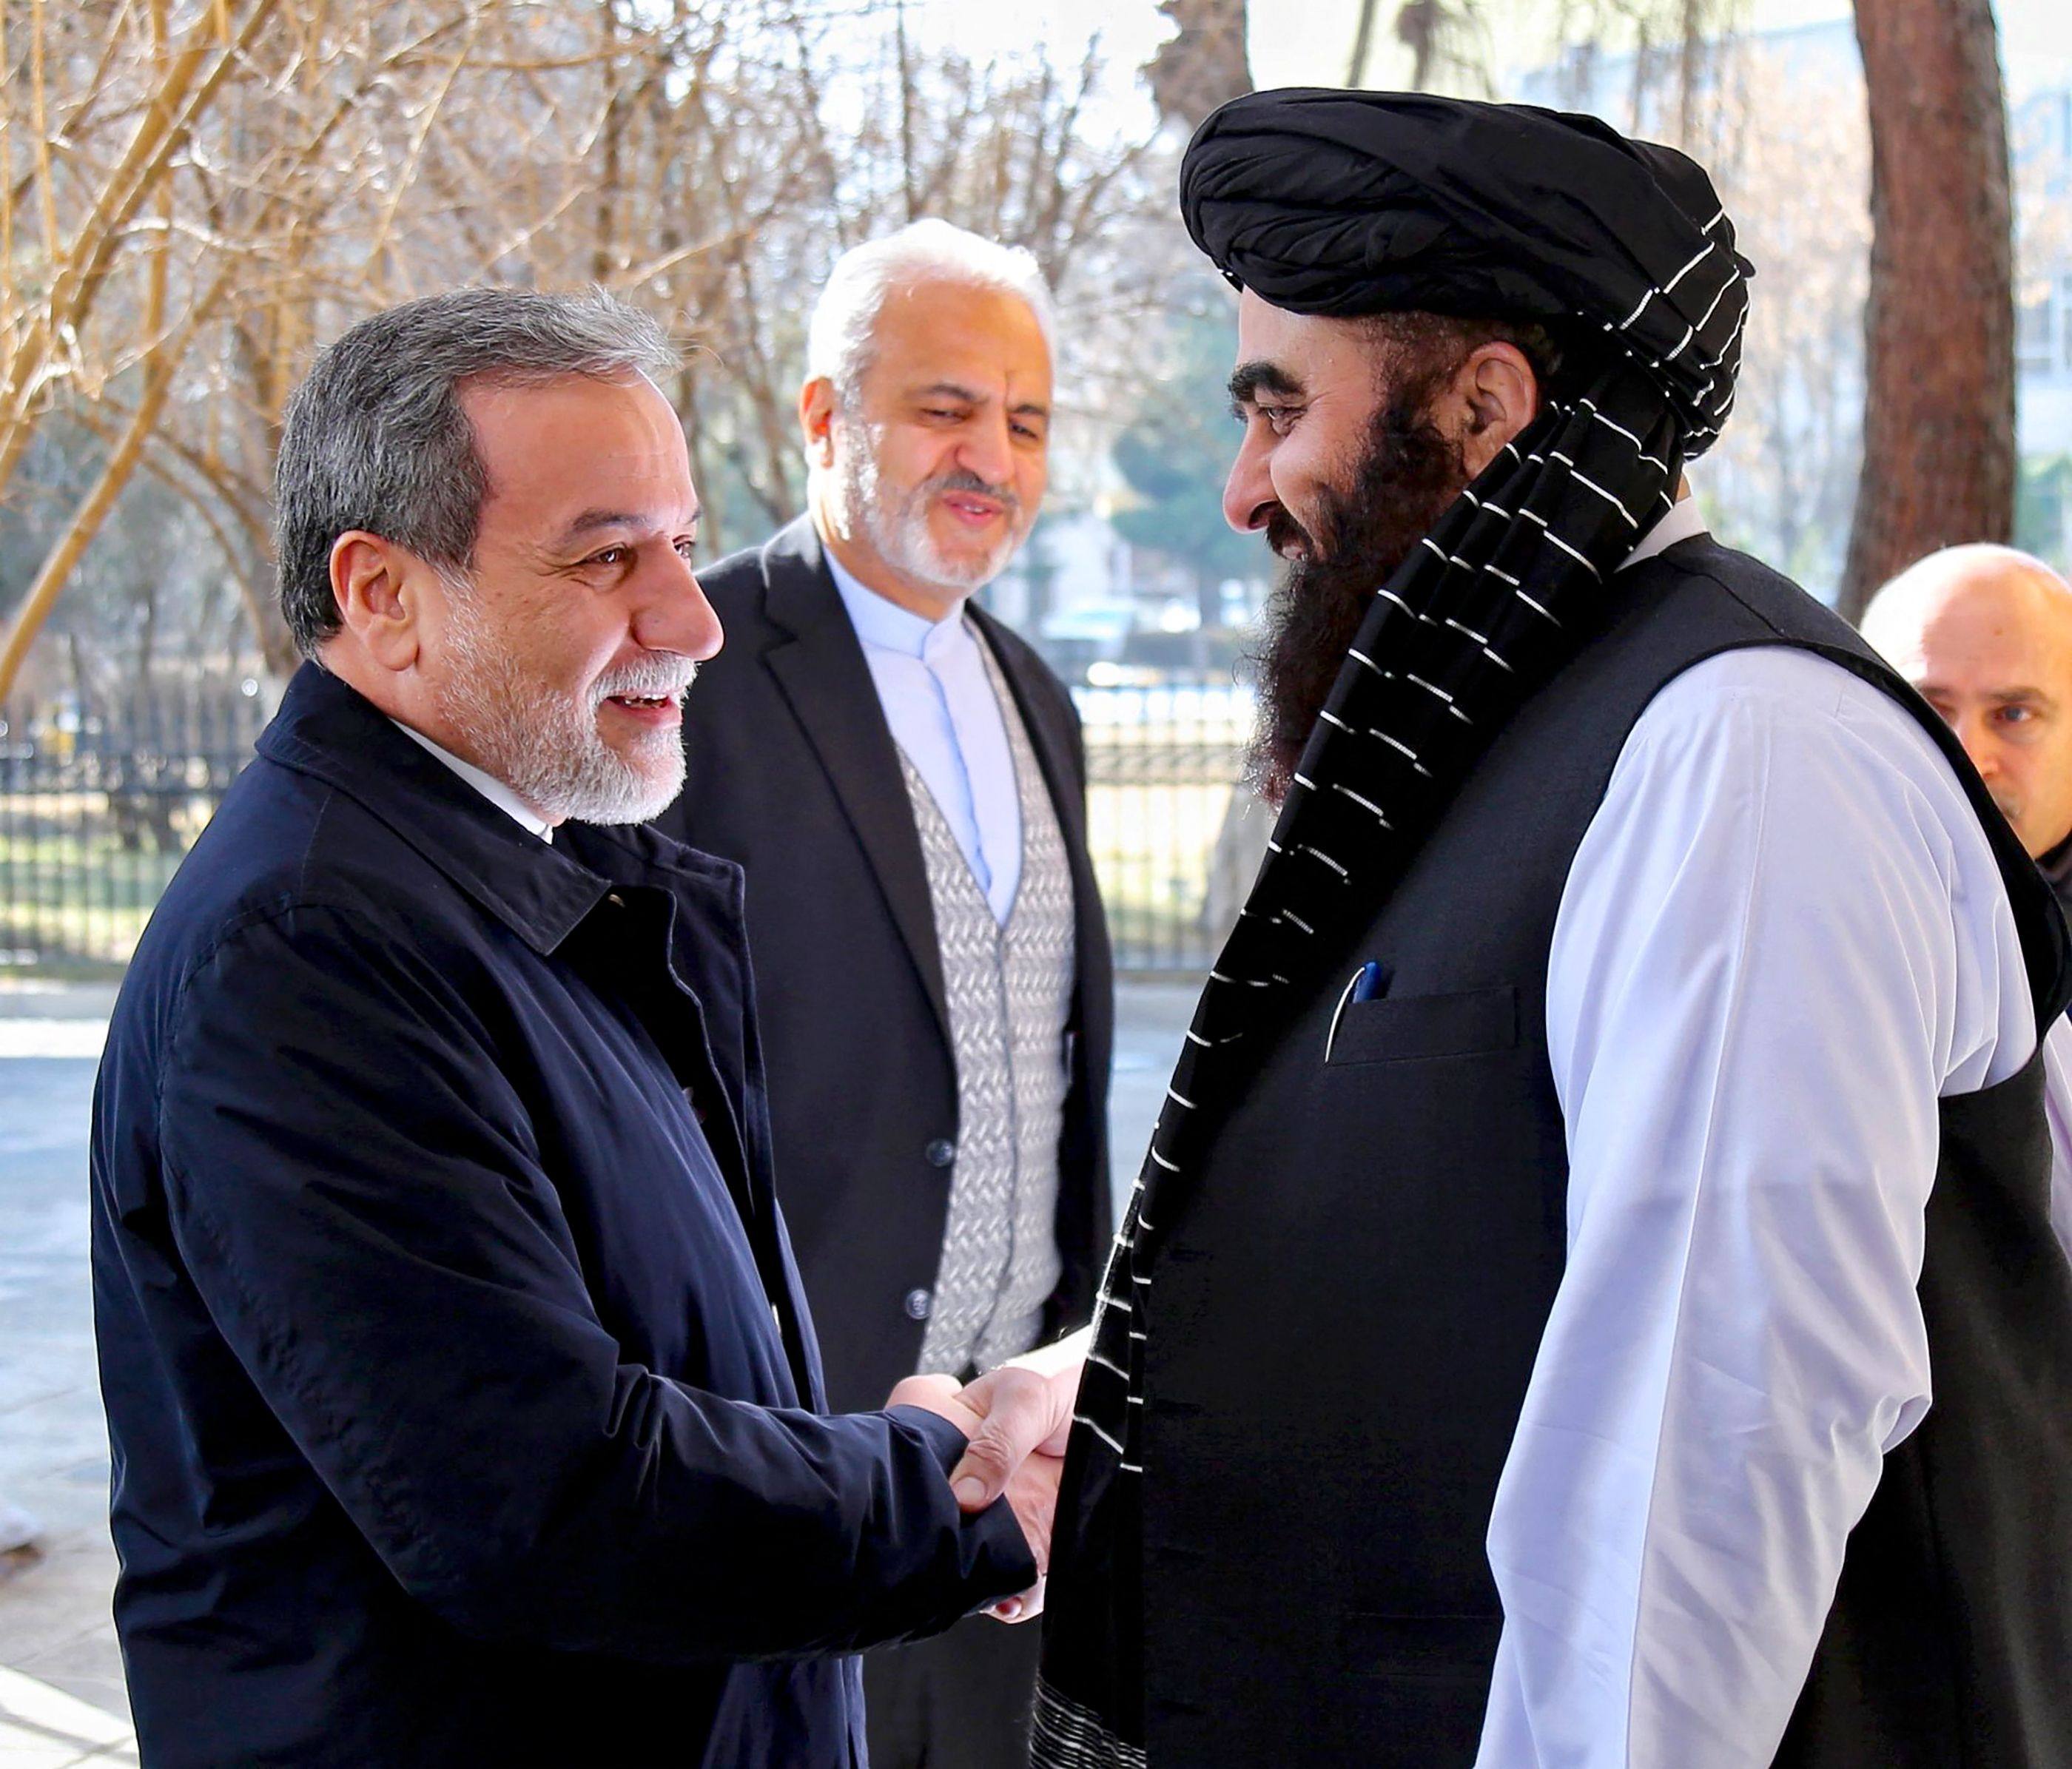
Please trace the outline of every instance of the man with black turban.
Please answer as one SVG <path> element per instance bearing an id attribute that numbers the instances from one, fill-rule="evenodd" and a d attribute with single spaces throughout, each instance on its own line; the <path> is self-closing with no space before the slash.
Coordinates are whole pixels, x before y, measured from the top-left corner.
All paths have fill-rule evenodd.
<path id="1" fill-rule="evenodd" d="M 2069 942 L 2045 889 L 1940 720 L 1840 622 L 1783 579 L 1708 536 L 1682 482 L 1730 410 L 1750 272 L 1708 178 L 1689 160 L 1576 116 L 1420 96 L 1293 90 L 1241 98 L 1202 125 L 1181 174 L 1189 229 L 1241 293 L 1235 404 L 1245 428 L 1225 507 L 1289 563 L 1264 659 L 1260 771 L 1281 811 L 1264 867 L 1205 990 L 1103 1287 L 1057 1519 L 1038 1763 L 1634 1768 L 2072 1764 L 2072 1212 L 2045 1106 L 2062 1106 Z"/>

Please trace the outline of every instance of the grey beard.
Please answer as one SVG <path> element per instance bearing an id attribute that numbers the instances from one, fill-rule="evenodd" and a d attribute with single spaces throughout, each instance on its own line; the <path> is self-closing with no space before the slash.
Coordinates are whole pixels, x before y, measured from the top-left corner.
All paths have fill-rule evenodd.
<path id="1" fill-rule="evenodd" d="M 580 710 L 568 698 L 542 696 L 497 639 L 469 590 L 450 585 L 454 670 L 438 692 L 439 712 L 466 740 L 480 765 L 549 819 L 611 824 L 645 822 L 673 803 L 684 784 L 685 761 L 680 729 L 639 733 L 629 755 L 613 750 L 597 729 L 597 716 L 603 700 L 613 694 L 660 693 L 686 687 L 697 667 L 688 659 L 660 655 L 610 673 L 594 686 L 587 708 Z"/>
<path id="2" fill-rule="evenodd" d="M 837 473 L 837 503 L 848 532 L 864 534 L 877 554 L 895 569 L 921 582 L 959 594 L 968 594 L 990 582 L 1003 569 L 1023 538 L 1018 501 L 972 475 L 959 470 L 936 476 L 895 503 L 885 490 L 877 465 L 870 425 L 852 421 L 849 442 Z M 1009 530 L 991 554 L 974 564 L 958 564 L 944 556 L 928 527 L 929 501 L 937 491 L 955 488 L 968 489 L 1009 499 Z"/>

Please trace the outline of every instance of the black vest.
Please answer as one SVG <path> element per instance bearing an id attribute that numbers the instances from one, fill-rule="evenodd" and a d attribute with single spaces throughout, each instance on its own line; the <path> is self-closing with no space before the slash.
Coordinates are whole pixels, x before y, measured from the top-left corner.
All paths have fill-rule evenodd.
<path id="1" fill-rule="evenodd" d="M 1663 685 L 1707 656 L 1754 644 L 1816 651 L 1893 694 L 1949 755 L 1992 840 L 2015 910 L 2041 1024 L 2066 1004 L 2066 938 L 2048 893 L 1941 722 L 1831 614 L 1754 562 L 1700 540 L 1617 576 L 1605 630 L 1522 709 L 1476 770 L 1381 912 L 1263 1055 L 1250 1086 L 1227 1102 L 1207 1167 L 1177 1209 L 1149 1297 L 1143 1491 L 1146 1729 L 1151 1763 L 1444 1769 L 1473 1763 L 1503 1617 L 1484 1549 L 1494 1492 L 1564 1261 L 1567 1155 L 1546 1047 L 1544 999 L 1552 929 L 1572 860 L 1632 725 Z M 1889 1458 L 1871 1508 L 1850 1540 L 1840 1593 L 1778 1764 L 1833 1769 L 2072 1764 L 2072 1273 L 2049 1224 L 2049 1159 L 2039 1060 L 2002 1085 L 1945 1103 L 1922 1291 L 1934 1369 L 1935 1402 L 1924 1423 Z M 1345 1009 L 1325 1056 L 1341 983 L 1367 958 L 1388 971 L 1387 994 Z"/>

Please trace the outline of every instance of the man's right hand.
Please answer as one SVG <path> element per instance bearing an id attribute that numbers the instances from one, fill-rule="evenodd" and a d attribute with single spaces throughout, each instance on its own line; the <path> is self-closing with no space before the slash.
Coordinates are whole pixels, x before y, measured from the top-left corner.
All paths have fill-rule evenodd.
<path id="1" fill-rule="evenodd" d="M 1057 1501 L 1083 1359 L 1075 1340 L 1067 1340 L 997 1368 L 960 1390 L 948 1376 L 910 1377 L 894 1390 L 888 1404 L 920 1406 L 956 1422 L 970 1439 L 965 1454 L 952 1473 L 952 1489 L 966 1512 L 980 1512 L 1004 1495 L 1020 1523 L 1040 1573 L 1046 1574 Z M 1043 1586 L 1041 1578 L 1030 1591 L 995 1605 L 989 1611 L 1005 1621 L 1025 1620 L 1042 1611 Z"/>

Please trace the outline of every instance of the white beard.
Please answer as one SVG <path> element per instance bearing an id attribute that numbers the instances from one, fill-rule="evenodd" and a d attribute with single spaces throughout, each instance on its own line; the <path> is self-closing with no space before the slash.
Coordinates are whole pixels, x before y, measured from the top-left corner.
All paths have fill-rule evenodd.
<path id="1" fill-rule="evenodd" d="M 598 679 L 583 707 L 569 696 L 542 693 L 497 638 L 469 587 L 449 581 L 453 669 L 435 692 L 439 712 L 467 742 L 479 766 L 503 782 L 551 823 L 567 819 L 603 825 L 647 821 L 672 803 L 682 790 L 686 770 L 680 729 L 640 731 L 623 753 L 606 744 L 597 726 L 601 703 L 612 695 L 656 695 L 686 692 L 697 670 L 694 662 L 672 653 L 654 653 Z"/>
<path id="2" fill-rule="evenodd" d="M 1003 569 L 1026 534 L 1017 501 L 1009 502 L 1008 530 L 985 556 L 961 564 L 944 556 L 928 524 L 932 498 L 949 475 L 937 475 L 898 499 L 883 487 L 876 459 L 874 427 L 856 421 L 837 470 L 837 503 L 846 532 L 863 534 L 878 555 L 895 570 L 920 582 L 960 594 L 968 594 L 989 582 Z M 989 495 L 1002 495 L 989 487 Z"/>

